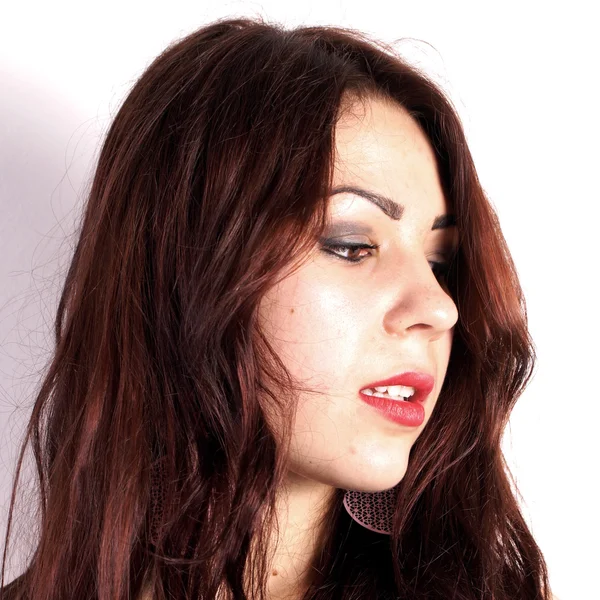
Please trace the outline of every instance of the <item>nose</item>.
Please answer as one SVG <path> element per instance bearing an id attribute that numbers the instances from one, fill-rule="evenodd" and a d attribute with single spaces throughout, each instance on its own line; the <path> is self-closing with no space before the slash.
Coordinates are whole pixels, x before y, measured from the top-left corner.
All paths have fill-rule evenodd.
<path id="1" fill-rule="evenodd" d="M 454 301 L 433 272 L 430 263 L 422 255 L 420 259 L 409 261 L 404 261 L 392 277 L 390 285 L 393 300 L 385 314 L 383 324 L 385 330 L 389 335 L 404 336 L 419 331 L 433 340 L 437 339 L 453 328 L 458 319 L 458 310 Z"/>

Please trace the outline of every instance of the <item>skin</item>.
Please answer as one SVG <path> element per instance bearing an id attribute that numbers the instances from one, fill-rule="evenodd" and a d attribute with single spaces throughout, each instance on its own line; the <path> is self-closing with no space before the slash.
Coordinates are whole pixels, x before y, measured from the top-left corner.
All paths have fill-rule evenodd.
<path id="1" fill-rule="evenodd" d="M 271 598 L 299 598 L 309 579 L 309 566 L 314 557 L 323 531 L 318 519 L 336 488 L 375 492 L 392 488 L 404 478 L 411 448 L 431 417 L 445 376 L 458 312 L 442 278 L 437 277 L 431 262 L 446 262 L 457 242 L 455 227 L 431 231 L 434 218 L 449 212 L 439 179 L 433 149 L 417 123 L 398 105 L 374 98 L 364 107 L 356 102 L 337 124 L 334 186 L 353 185 L 388 196 L 405 207 L 401 219 L 393 220 L 368 200 L 348 192 L 329 196 L 329 208 L 332 226 L 344 219 L 372 227 L 372 234 L 356 233 L 356 228 L 345 230 L 335 241 L 380 244 L 377 250 L 334 250 L 343 257 L 365 257 L 361 263 L 352 263 L 323 252 L 321 242 L 301 268 L 269 291 L 258 311 L 270 340 L 291 373 L 319 393 L 301 395 L 292 437 L 290 470 L 279 508 L 281 530 L 272 565 L 269 592 Z M 360 399 L 358 392 L 369 384 L 407 370 L 425 370 L 435 377 L 435 387 L 425 403 L 425 421 L 420 427 L 408 427 L 388 421 Z"/>

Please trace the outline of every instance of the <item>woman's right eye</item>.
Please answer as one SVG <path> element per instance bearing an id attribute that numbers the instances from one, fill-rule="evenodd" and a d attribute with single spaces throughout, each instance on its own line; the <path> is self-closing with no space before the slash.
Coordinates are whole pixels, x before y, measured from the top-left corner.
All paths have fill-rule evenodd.
<path id="1" fill-rule="evenodd" d="M 348 250 L 351 253 L 361 250 L 376 250 L 379 246 L 362 243 L 350 243 L 327 243 L 322 246 L 322 251 L 335 257 L 348 262 L 357 263 L 361 262 L 373 253 L 370 252 L 360 257 L 343 256 L 341 252 L 347 253 Z"/>

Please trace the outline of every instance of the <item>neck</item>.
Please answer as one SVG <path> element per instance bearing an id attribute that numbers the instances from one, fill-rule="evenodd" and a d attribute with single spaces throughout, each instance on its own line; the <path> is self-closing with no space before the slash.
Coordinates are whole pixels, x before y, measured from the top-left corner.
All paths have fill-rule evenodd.
<path id="1" fill-rule="evenodd" d="M 328 526 L 323 517 L 327 515 L 336 491 L 334 487 L 301 477 L 292 474 L 287 480 L 285 486 L 279 493 L 276 507 L 279 532 L 272 530 L 269 543 L 270 574 L 267 586 L 269 600 L 294 600 L 302 598 L 312 581 L 314 574 L 312 567 L 323 545 Z"/>

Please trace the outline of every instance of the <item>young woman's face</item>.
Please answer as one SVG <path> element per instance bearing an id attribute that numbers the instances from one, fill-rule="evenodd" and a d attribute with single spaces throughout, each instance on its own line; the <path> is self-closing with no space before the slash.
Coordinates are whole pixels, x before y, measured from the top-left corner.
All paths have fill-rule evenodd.
<path id="1" fill-rule="evenodd" d="M 362 491 L 379 491 L 391 488 L 404 478 L 410 450 L 431 416 L 445 376 L 451 349 L 453 329 L 458 317 L 456 305 L 445 287 L 443 268 L 433 263 L 447 263 L 457 242 L 455 226 L 431 229 L 435 219 L 449 211 L 438 176 L 433 149 L 415 121 L 402 109 L 379 100 L 371 100 L 365 111 L 359 105 L 340 120 L 336 130 L 336 164 L 333 189 L 349 186 L 386 197 L 403 206 L 401 218 L 393 218 L 356 192 L 344 191 L 329 196 L 331 224 L 306 264 L 271 290 L 261 302 L 259 314 L 270 341 L 293 376 L 319 393 L 301 395 L 291 443 L 291 477 L 296 481 Z M 406 371 L 424 371 L 434 377 L 434 387 L 424 403 L 425 420 L 420 426 L 408 426 L 389 420 L 362 400 L 358 392 L 369 385 Z M 344 244 L 377 245 L 377 249 L 348 249 Z"/>

